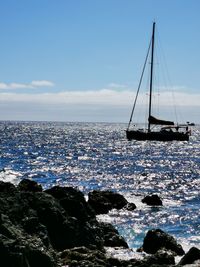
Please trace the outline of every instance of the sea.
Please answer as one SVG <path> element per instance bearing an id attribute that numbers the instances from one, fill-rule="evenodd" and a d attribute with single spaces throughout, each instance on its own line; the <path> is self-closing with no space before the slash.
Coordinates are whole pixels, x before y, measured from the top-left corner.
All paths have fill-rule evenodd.
<path id="1" fill-rule="evenodd" d="M 128 243 L 130 250 L 110 250 L 111 254 L 124 258 L 134 255 L 139 255 L 135 252 L 142 244 L 145 235 L 148 230 L 155 228 L 159 228 L 174 236 L 187 252 L 192 246 L 200 248 L 200 126 L 193 127 L 190 142 L 169 142 L 127 141 L 125 136 L 126 124 L 120 123 L 86 123 L 36 122 L 29 122 L 1 121 L 0 126 L 0 180 L 17 184 L 24 178 L 32 179 L 42 185 L 44 189 L 57 185 L 62 186 L 72 186 L 82 191 L 86 198 L 89 192 L 95 190 L 110 190 L 120 193 L 129 201 L 135 203 L 137 207 L 134 211 L 120 210 L 113 210 L 106 215 L 99 215 L 98 220 L 113 224 Z M 158 194 L 163 202 L 163 207 L 149 207 L 141 202 L 142 198 L 150 194 Z"/>

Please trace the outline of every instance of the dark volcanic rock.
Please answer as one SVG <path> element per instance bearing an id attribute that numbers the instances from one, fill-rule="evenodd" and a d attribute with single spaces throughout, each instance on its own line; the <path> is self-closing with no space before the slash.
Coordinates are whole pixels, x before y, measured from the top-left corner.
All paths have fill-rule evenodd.
<path id="1" fill-rule="evenodd" d="M 154 194 L 154 195 L 147 196 L 142 199 L 142 203 L 146 203 L 147 205 L 154 206 L 160 206 L 164 205 L 162 203 L 162 201 L 158 195 Z"/>
<path id="2" fill-rule="evenodd" d="M 67 266 L 74 267 L 86 267 L 84 266 L 91 267 L 152 267 L 171 267 L 175 265 L 174 257 L 170 255 L 165 252 L 159 252 L 154 255 L 147 257 L 143 260 L 132 259 L 128 260 L 122 260 L 115 258 L 110 258 L 105 256 L 105 253 L 103 253 L 97 250 L 93 250 L 83 247 L 77 247 L 75 248 L 66 250 L 60 253 L 60 257 L 62 260 L 62 264 Z"/>
<path id="3" fill-rule="evenodd" d="M 0 181 L 0 193 L 9 193 L 16 192 L 17 191 L 14 185 L 8 182 L 4 182 Z"/>
<path id="4" fill-rule="evenodd" d="M 18 187 L 20 191 L 24 191 L 37 192 L 41 192 L 42 190 L 42 186 L 38 184 L 34 181 L 28 179 L 24 179 L 19 183 Z"/>
<path id="5" fill-rule="evenodd" d="M 37 235 L 42 241 L 46 247 L 48 247 L 50 246 L 50 242 L 47 229 L 45 226 L 40 223 L 38 218 L 36 217 L 26 217 L 26 218 L 22 220 L 22 225 L 24 229 L 28 234 L 33 235 Z"/>
<path id="6" fill-rule="evenodd" d="M 60 252 L 60 256 L 64 265 L 76 267 L 83 267 L 87 266 L 90 267 L 94 266 L 101 267 L 108 267 L 107 263 L 107 259 L 104 253 L 101 252 L 97 250 L 92 250 L 85 247 L 77 247 L 75 248 L 66 250 L 61 253 Z"/>
<path id="7" fill-rule="evenodd" d="M 83 258 L 83 262 L 79 263 L 79 257 L 83 257 L 75 253 L 77 258 L 73 259 L 70 266 L 111 266 L 108 261 L 105 255 L 103 246 L 114 246 L 129 247 L 125 241 L 114 228 L 112 225 L 97 222 L 94 212 L 86 201 L 83 194 L 78 190 L 71 188 L 63 188 L 55 187 L 45 191 L 41 191 L 41 187 L 34 182 L 29 180 L 24 180 L 16 187 L 9 183 L 0 182 L 0 266 L 5 267 L 33 267 L 37 266 L 50 267 L 60 266 L 59 251 L 67 250 L 82 246 L 88 251 Z M 101 259 L 98 259 L 98 255 L 103 255 Z M 77 261 L 77 265 L 73 264 Z"/>
<path id="8" fill-rule="evenodd" d="M 9 219 L 4 216 L 3 221 L 3 225 L 9 232 L 1 231 L 0 229 L 0 266 L 5 267 L 28 267 L 39 266 L 39 263 L 46 267 L 56 267 L 55 259 L 55 255 L 52 249 L 48 249 L 48 251 L 39 238 L 35 237 L 31 237 L 27 235 L 18 227 L 18 228 L 9 221 Z"/>
<path id="9" fill-rule="evenodd" d="M 45 226 L 48 232 L 48 235 L 52 245 L 55 249 L 60 251 L 69 248 L 82 245 L 86 246 L 91 245 L 101 247 L 102 240 L 94 230 L 97 223 L 96 220 L 91 221 L 79 220 L 78 218 L 68 215 L 57 199 L 50 195 L 46 193 L 42 192 L 43 193 L 36 193 L 28 196 L 29 202 L 29 207 L 35 210 L 36 212 L 40 223 Z"/>
<path id="10" fill-rule="evenodd" d="M 51 195 L 58 200 L 59 200 L 60 205 L 62 206 L 69 216 L 75 217 L 80 220 L 84 220 L 84 221 L 90 218 L 94 218 L 95 216 L 93 211 L 86 201 L 84 197 L 83 193 L 71 187 L 63 187 L 55 186 L 50 189 L 46 190 L 45 192 Z"/>
<path id="11" fill-rule="evenodd" d="M 99 212 L 98 207 L 102 211 L 113 209 L 127 208 L 129 204 L 125 198 L 119 194 L 107 191 L 101 192 L 95 191 L 90 194 L 90 199 L 88 203 L 86 202 L 83 194 L 79 191 L 70 187 L 54 187 L 46 191 L 42 191 L 40 186 L 36 183 L 30 180 L 25 180 L 20 183 L 16 188 L 13 184 L 0 182 L 0 266 L 5 267 L 33 267 L 37 266 L 48 267 L 68 266 L 73 267 L 81 267 L 85 266 L 92 267 L 142 267 L 174 264 L 172 256 L 160 251 L 143 260 L 137 260 L 133 259 L 128 261 L 110 258 L 106 255 L 104 247 L 110 246 L 128 248 L 126 241 L 121 237 L 116 229 L 110 224 L 98 222 L 90 205 L 91 202 L 96 203 L 92 206 L 98 214 Z M 174 239 L 160 230 L 153 230 L 148 232 L 145 238 L 143 247 L 145 252 L 154 253 L 161 248 L 165 248 L 174 251 L 181 256 L 182 251 L 180 245 L 176 244 Z M 134 204 L 130 203 L 130 210 L 135 208 Z"/>
<path id="12" fill-rule="evenodd" d="M 149 267 L 146 262 L 142 263 L 137 260 L 133 259 L 128 261 L 122 260 L 115 258 L 110 258 L 105 255 L 105 253 L 103 253 L 97 250 L 93 250 L 83 247 L 77 247 L 75 248 L 66 250 L 60 253 L 60 256 L 62 260 L 62 264 L 67 266 L 74 267 L 83 267 L 87 266 L 88 267 Z"/>
<path id="13" fill-rule="evenodd" d="M 125 207 L 128 203 L 128 201 L 121 195 L 117 193 L 115 193 L 111 191 L 95 191 L 97 190 L 94 191 L 89 193 L 88 196 L 88 201 L 89 205 L 93 208 L 96 214 L 104 214 L 108 213 L 111 209 L 121 209 Z"/>
<path id="14" fill-rule="evenodd" d="M 107 223 L 100 223 L 101 227 L 102 233 L 104 237 L 104 246 L 113 247 L 121 247 L 128 248 L 128 245 L 123 237 L 120 236 L 118 232 L 111 224 Z"/>
<path id="15" fill-rule="evenodd" d="M 183 257 L 180 261 L 179 264 L 180 265 L 192 264 L 193 263 L 198 260 L 200 260 L 200 250 L 198 248 L 194 247 L 192 247 Z"/>
<path id="16" fill-rule="evenodd" d="M 166 252 L 167 251 L 160 251 L 156 252 L 154 255 L 150 255 L 152 256 L 146 258 L 143 262 L 147 264 L 147 266 L 153 266 L 151 265 L 157 266 L 170 265 L 170 266 L 175 264 L 175 260 L 174 255 L 171 254 Z"/>
<path id="17" fill-rule="evenodd" d="M 171 251 L 175 253 L 180 256 L 183 255 L 184 255 L 184 251 L 181 245 L 177 243 L 175 239 L 170 235 L 159 229 L 153 229 L 148 231 L 144 239 L 142 248 L 141 249 L 145 252 L 150 254 L 154 254 L 158 251 L 162 249 L 170 250 Z"/>

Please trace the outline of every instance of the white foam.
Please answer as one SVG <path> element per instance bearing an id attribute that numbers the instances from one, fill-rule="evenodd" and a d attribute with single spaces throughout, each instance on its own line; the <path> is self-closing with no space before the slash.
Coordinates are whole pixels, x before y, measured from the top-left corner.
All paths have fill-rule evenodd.
<path id="1" fill-rule="evenodd" d="M 116 248 L 110 247 L 106 247 L 106 253 L 108 257 L 119 258 L 117 259 L 125 260 L 136 259 L 140 260 L 138 259 L 143 259 L 144 257 L 145 256 L 141 253 L 138 253 L 134 251 L 132 250 L 134 249 L 125 249 L 118 247 L 119 248 L 114 247 Z"/>
<path id="2" fill-rule="evenodd" d="M 20 178 L 22 175 L 21 173 L 5 168 L 1 170 L 0 173 L 0 181 L 6 182 L 10 182 L 14 184 L 18 184 L 20 180 Z"/>

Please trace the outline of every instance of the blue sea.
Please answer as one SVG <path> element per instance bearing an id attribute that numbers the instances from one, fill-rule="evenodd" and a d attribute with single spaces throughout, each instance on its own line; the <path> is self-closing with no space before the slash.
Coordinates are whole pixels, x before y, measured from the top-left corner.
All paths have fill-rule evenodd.
<path id="1" fill-rule="evenodd" d="M 134 211 L 114 210 L 107 215 L 99 215 L 98 220 L 112 223 L 126 240 L 133 253 L 141 245 L 146 231 L 152 228 L 160 228 L 172 235 L 179 241 L 186 251 L 193 246 L 200 248 L 200 141 L 200 127 L 196 126 L 192 130 L 192 135 L 189 142 L 169 142 L 127 141 L 125 137 L 126 124 L 96 123 L 67 123 L 33 122 L 0 122 L 0 150 L 1 154 L 0 167 L 0 180 L 9 181 L 16 184 L 23 178 L 29 178 L 41 184 L 45 189 L 55 185 L 76 187 L 84 193 L 86 198 L 88 193 L 93 190 L 112 190 L 123 194 L 130 202 L 134 202 L 138 208 Z M 148 207 L 140 201 L 145 196 L 154 193 L 158 194 L 162 199 L 164 207 Z"/>

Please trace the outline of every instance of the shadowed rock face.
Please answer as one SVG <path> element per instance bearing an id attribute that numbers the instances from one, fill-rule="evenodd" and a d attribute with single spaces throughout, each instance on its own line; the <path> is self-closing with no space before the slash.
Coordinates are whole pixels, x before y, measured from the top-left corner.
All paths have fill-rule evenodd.
<path id="1" fill-rule="evenodd" d="M 115 193 L 111 191 L 93 191 L 88 194 L 88 201 L 89 205 L 93 208 L 96 214 L 104 214 L 108 213 L 111 209 L 121 209 L 125 207 L 128 203 L 128 201 L 121 195 L 117 193 Z"/>
<path id="2" fill-rule="evenodd" d="M 177 243 L 175 239 L 170 235 L 159 229 L 153 229 L 148 231 L 144 239 L 142 248 L 141 249 L 145 252 L 150 254 L 154 254 L 161 249 L 166 249 L 174 252 L 175 254 L 180 256 L 185 254 L 183 253 L 185 253 L 181 245 Z"/>
<path id="3" fill-rule="evenodd" d="M 17 187 L 9 183 L 0 182 L 0 267 L 34 267 L 38 266 L 47 267 L 57 267 L 64 266 L 75 267 L 92 266 L 99 267 L 138 267 L 163 266 L 168 267 L 174 265 L 174 254 L 159 250 L 163 249 L 174 252 L 178 255 L 183 255 L 184 251 L 174 238 L 159 229 L 150 230 L 145 237 L 142 249 L 146 252 L 153 254 L 142 260 L 132 259 L 128 261 L 110 258 L 106 255 L 104 246 L 108 246 L 128 248 L 126 241 L 111 224 L 101 223 L 96 220 L 95 213 L 80 191 L 70 187 L 54 187 L 45 191 L 41 191 L 41 186 L 34 182 L 27 180 L 20 183 Z M 97 199 L 106 200 L 107 205 L 113 208 L 118 208 L 127 207 L 127 202 L 121 195 L 109 192 L 101 194 L 92 192 L 92 197 L 97 194 Z M 194 260 L 199 259 L 199 250 L 192 249 L 182 260 L 181 264 L 185 264 Z M 128 209 L 134 209 L 133 202 Z"/>
<path id="4" fill-rule="evenodd" d="M 199 260 L 199 265 L 197 266 L 200 266 L 200 250 L 198 248 L 194 247 L 192 247 L 184 256 L 179 263 L 179 265 L 193 264 L 195 261 Z"/>
<path id="5" fill-rule="evenodd" d="M 19 183 L 18 188 L 21 191 L 38 192 L 42 192 L 42 186 L 38 184 L 34 181 L 26 179 L 24 179 Z"/>
<path id="6" fill-rule="evenodd" d="M 83 193 L 71 187 L 63 187 L 55 186 L 45 191 L 48 195 L 49 194 L 59 201 L 60 204 L 64 209 L 69 216 L 74 217 L 80 220 L 85 221 L 89 219 L 90 218 L 95 218 L 95 216 L 94 212 L 91 208 L 87 203 L 84 197 Z"/>
<path id="7" fill-rule="evenodd" d="M 98 222 L 95 217 L 94 212 L 86 201 L 83 194 L 78 190 L 68 187 L 69 188 L 55 187 L 45 191 L 47 192 L 42 191 L 41 186 L 34 182 L 26 179 L 22 181 L 17 187 L 9 183 L 0 182 L 0 256 L 1 254 L 0 262 L 2 267 L 33 267 L 37 266 L 50 267 L 58 266 L 59 261 L 58 252 L 64 250 L 82 246 L 98 250 L 99 251 L 104 251 L 103 246 L 109 243 L 110 246 L 118 246 L 129 247 L 125 241 L 111 225 L 109 226 Z"/>
<path id="8" fill-rule="evenodd" d="M 90 249 L 82 247 L 78 247 L 80 248 L 74 248 L 70 250 L 66 250 L 60 253 L 60 256 L 67 266 L 79 267 L 83 267 L 87 266 L 92 267 L 115 267 L 113 266 L 120 267 L 172 267 L 175 263 L 174 256 L 170 255 L 165 252 L 159 252 L 152 256 L 152 254 L 150 257 L 146 257 L 144 260 L 132 259 L 128 261 L 122 260 L 120 260 L 116 258 L 106 258 L 105 254 L 99 251 L 90 250 Z M 72 265 L 69 264 L 72 263 Z"/>
<path id="9" fill-rule="evenodd" d="M 160 206 L 164 205 L 162 203 L 162 201 L 159 196 L 155 194 L 156 195 L 153 195 L 147 196 L 142 199 L 142 202 L 148 205 L 153 206 Z"/>
<path id="10" fill-rule="evenodd" d="M 119 234 L 118 232 L 111 224 L 107 223 L 100 223 L 102 231 L 104 238 L 104 244 L 102 244 L 106 247 L 119 247 L 128 248 L 128 245 L 123 237 L 119 236 Z"/>
<path id="11" fill-rule="evenodd" d="M 171 254 L 173 253 L 169 253 L 165 251 L 159 251 L 155 253 L 155 254 L 145 258 L 143 262 L 146 263 L 146 266 L 151 266 L 153 265 L 154 267 L 159 266 L 169 266 L 167 265 L 173 266 L 175 264 L 175 260 L 174 255 Z"/>

